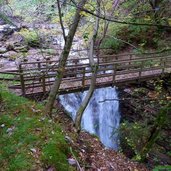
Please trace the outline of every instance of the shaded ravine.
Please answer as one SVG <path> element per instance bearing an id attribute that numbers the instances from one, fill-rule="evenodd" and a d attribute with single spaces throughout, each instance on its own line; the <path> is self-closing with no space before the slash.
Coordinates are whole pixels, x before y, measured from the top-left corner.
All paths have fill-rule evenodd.
<path id="1" fill-rule="evenodd" d="M 116 89 L 111 87 L 106 87 L 108 88 L 104 88 L 96 89 L 84 113 L 82 121 L 82 129 L 88 131 L 89 133 L 97 135 L 99 137 L 101 141 L 106 147 L 111 148 L 117 150 L 119 145 L 119 141 L 117 128 L 119 127 L 120 119 L 119 104 L 118 100 L 104 101 L 107 99 L 117 99 L 118 95 Z M 73 120 L 75 119 L 76 112 L 82 101 L 87 92 L 86 90 L 85 92 L 73 93 L 62 95 L 60 95 L 60 101 L 63 106 L 70 114 Z"/>

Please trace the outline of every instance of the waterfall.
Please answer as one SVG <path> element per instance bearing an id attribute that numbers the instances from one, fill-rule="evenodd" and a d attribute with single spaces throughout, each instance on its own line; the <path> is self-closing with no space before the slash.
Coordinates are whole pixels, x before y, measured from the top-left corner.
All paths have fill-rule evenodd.
<path id="1" fill-rule="evenodd" d="M 89 133 L 97 135 L 100 139 L 101 141 L 106 147 L 111 148 L 117 150 L 119 141 L 117 128 L 119 127 L 120 119 L 119 106 L 119 102 L 116 100 L 105 101 L 105 99 L 117 99 L 118 97 L 117 93 L 115 88 L 109 87 L 105 88 L 96 89 L 85 111 L 84 112 L 81 125 L 83 129 L 89 132 Z M 73 120 L 75 119 L 76 112 L 78 109 L 83 99 L 87 92 L 86 90 L 85 92 L 73 93 L 62 95 L 59 96 L 60 101 L 63 106 L 70 114 Z"/>

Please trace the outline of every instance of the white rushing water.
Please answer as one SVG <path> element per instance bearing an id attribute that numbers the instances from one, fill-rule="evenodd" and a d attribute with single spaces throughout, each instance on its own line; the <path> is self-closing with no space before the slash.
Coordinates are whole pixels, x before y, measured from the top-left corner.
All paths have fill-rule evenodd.
<path id="1" fill-rule="evenodd" d="M 97 89 L 95 90 L 93 95 L 88 106 L 87 107 L 83 115 L 82 122 L 82 129 L 84 129 L 92 134 L 96 134 L 100 139 L 101 141 L 106 147 L 111 148 L 117 150 L 119 141 L 117 129 L 119 127 L 120 119 L 119 107 L 119 103 L 117 100 L 105 101 L 107 99 L 116 99 L 118 98 L 117 94 L 116 89 L 111 87 L 106 87 L 108 88 L 103 88 Z M 87 91 L 86 91 L 82 93 L 81 92 L 77 93 L 72 93 L 64 95 L 60 95 L 60 101 L 61 103 L 64 107 L 71 115 L 74 121 L 76 113 L 76 112 L 80 105 Z"/>

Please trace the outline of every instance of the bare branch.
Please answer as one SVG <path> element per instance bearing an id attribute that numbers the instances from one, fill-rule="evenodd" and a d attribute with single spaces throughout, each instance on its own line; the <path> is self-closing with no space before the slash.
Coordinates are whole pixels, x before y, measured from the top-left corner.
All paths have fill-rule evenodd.
<path id="1" fill-rule="evenodd" d="M 171 30 L 171 26 L 167 25 L 163 25 L 150 23 L 143 23 L 133 22 L 121 21 L 114 18 L 111 18 L 111 16 L 106 16 L 101 14 L 97 15 L 97 14 L 84 8 L 82 8 L 82 12 L 83 11 L 89 14 L 99 18 L 103 20 L 104 20 L 117 23 L 121 24 L 132 25 L 147 26 L 151 27 L 150 26 L 161 27 L 170 28 Z M 76 8 L 81 8 L 72 0 L 71 0 L 74 4 Z"/>
<path id="2" fill-rule="evenodd" d="M 61 1 L 57 0 L 58 10 L 59 18 L 61 27 L 63 34 L 64 41 L 66 42 L 66 38 L 65 29 L 63 23 L 61 9 L 60 2 Z"/>

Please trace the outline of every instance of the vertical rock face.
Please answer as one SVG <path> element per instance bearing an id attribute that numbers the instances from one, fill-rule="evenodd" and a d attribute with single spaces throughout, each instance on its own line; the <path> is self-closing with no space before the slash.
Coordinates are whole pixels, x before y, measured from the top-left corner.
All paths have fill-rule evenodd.
<path id="1" fill-rule="evenodd" d="M 82 129 L 84 129 L 89 132 L 98 136 L 103 144 L 107 147 L 110 148 L 117 150 L 118 146 L 118 134 L 116 129 L 119 127 L 120 119 L 119 107 L 119 103 L 116 99 L 117 99 L 117 93 L 115 88 L 107 87 L 109 88 L 106 88 L 96 89 L 84 113 L 82 121 Z M 86 93 L 86 92 L 82 93 L 73 93 L 65 95 L 61 95 L 60 98 L 61 103 L 68 112 L 70 113 L 74 121 L 76 113 L 76 112 L 80 105 L 82 100 Z M 107 99 L 115 99 L 110 101 L 104 101 Z"/>

